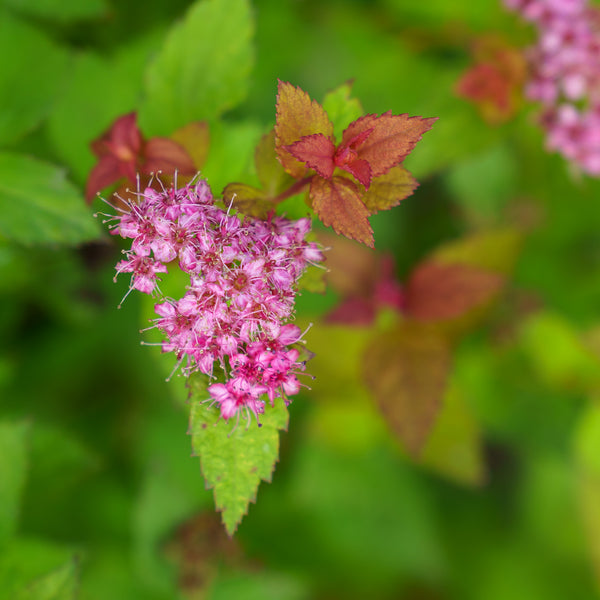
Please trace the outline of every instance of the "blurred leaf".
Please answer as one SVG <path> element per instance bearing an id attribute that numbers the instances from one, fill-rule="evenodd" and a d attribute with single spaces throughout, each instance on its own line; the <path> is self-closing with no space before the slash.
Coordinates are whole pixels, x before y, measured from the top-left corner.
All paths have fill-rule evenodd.
<path id="1" fill-rule="evenodd" d="M 511 228 L 503 228 L 476 233 L 456 240 L 444 243 L 429 255 L 430 259 L 442 264 L 457 264 L 476 267 L 503 275 L 508 275 L 513 268 L 520 252 L 522 243 L 522 235 L 518 230 Z"/>
<path id="2" fill-rule="evenodd" d="M 419 462 L 428 467 L 455 481 L 468 485 L 481 485 L 484 481 L 486 474 L 486 468 L 480 427 L 475 419 L 463 397 L 460 389 L 451 384 L 444 398 L 443 405 L 423 449 Z"/>
<path id="3" fill-rule="evenodd" d="M 468 217 L 473 216 L 475 220 L 490 223 L 497 221 L 506 203 L 516 195 L 518 191 L 517 173 L 518 167 L 514 153 L 508 145 L 502 144 L 493 147 L 475 156 L 462 161 L 457 161 L 449 171 L 447 176 L 449 189 L 454 195 L 459 205 L 463 207 Z"/>
<path id="4" fill-rule="evenodd" d="M 242 183 L 229 183 L 223 190 L 223 201 L 227 207 L 231 205 L 242 214 L 264 219 L 268 214 L 276 205 L 265 196 L 264 192 L 252 186 Z"/>
<path id="5" fill-rule="evenodd" d="M 438 334 L 425 326 L 420 326 L 415 323 L 405 322 L 396 327 L 373 336 L 364 354 L 363 376 L 368 387 L 374 395 L 379 407 L 390 426 L 410 453 L 415 456 L 420 454 L 438 415 L 445 394 L 447 379 L 450 367 L 450 349 L 447 341 Z"/>
<path id="6" fill-rule="evenodd" d="M 13 535 L 17 528 L 20 509 L 21 497 L 25 482 L 27 465 L 29 427 L 27 423 L 2 421 L 0 425 L 0 547 L 4 546 L 8 539 Z"/>
<path id="7" fill-rule="evenodd" d="M 546 385 L 566 390 L 575 389 L 585 392 L 595 389 L 600 389 L 600 361 L 584 343 L 582 337 L 568 321 L 557 314 L 549 312 L 540 312 L 527 319 L 522 325 L 520 331 L 520 341 L 537 374 Z"/>
<path id="8" fill-rule="evenodd" d="M 82 53 L 74 57 L 70 70 L 70 78 L 66 81 L 48 120 L 48 134 L 61 157 L 73 171 L 73 177 L 83 184 L 95 160 L 90 148 L 91 142 L 103 133 L 116 118 L 132 111 L 137 105 L 142 83 L 141 72 L 150 54 L 155 50 L 157 33 L 153 33 L 137 38 L 134 43 L 118 49 L 116 53 L 109 58 L 90 53 Z"/>
<path id="9" fill-rule="evenodd" d="M 600 404 L 592 403 L 584 412 L 577 427 L 574 440 L 579 480 L 579 498 L 581 514 L 586 531 L 590 552 L 591 563 L 595 573 L 598 587 L 600 590 Z"/>
<path id="10" fill-rule="evenodd" d="M 205 162 L 209 152 L 210 138 L 208 124 L 204 121 L 196 121 L 183 126 L 177 130 L 170 136 L 172 140 L 180 144 L 191 158 L 196 169 L 200 171 Z"/>
<path id="11" fill-rule="evenodd" d="M 327 285 L 326 282 L 326 270 L 319 266 L 309 265 L 304 272 L 298 282 L 298 290 L 305 290 L 311 293 L 325 293 Z"/>
<path id="12" fill-rule="evenodd" d="M 77 596 L 77 563 L 73 560 L 68 562 L 63 566 L 42 577 L 35 580 L 20 590 L 14 595 L 15 600 L 76 600 Z"/>
<path id="13" fill-rule="evenodd" d="M 209 407 L 201 402 L 206 398 L 199 394 L 193 394 L 191 398 L 192 405 L 191 409 L 190 428 L 193 450 L 199 456 L 203 475 L 208 486 L 214 489 L 215 502 L 217 510 L 221 511 L 223 520 L 228 533 L 232 535 L 246 513 L 250 502 L 254 502 L 261 480 L 270 481 L 279 453 L 279 429 L 287 429 L 288 413 L 284 404 L 280 401 L 273 407 L 267 406 L 264 414 L 260 418 L 261 428 L 252 422 L 235 425 L 220 418 L 218 409 Z"/>
<path id="14" fill-rule="evenodd" d="M 173 26 L 159 54 L 149 66 L 146 73 L 146 98 L 140 109 L 140 121 L 144 132 L 149 136 L 170 134 L 179 127 L 193 121 L 214 119 L 235 106 L 245 97 L 248 79 L 253 62 L 252 38 L 254 26 L 248 0 L 198 0 L 188 11 L 183 21 Z"/>
<path id="15" fill-rule="evenodd" d="M 431 321 L 448 320 L 462 317 L 488 303 L 498 294 L 504 282 L 504 278 L 499 275 L 466 265 L 454 264 L 438 264 L 433 261 L 424 261 L 411 273 L 406 290 L 406 309 L 409 316 L 414 319 L 421 321 Z"/>
<path id="16" fill-rule="evenodd" d="M 38 31 L 13 17 L 0 6 L 0 55 L 5 57 L 0 63 L 0 146 L 13 142 L 37 126 L 50 111 L 54 97 L 61 89 L 67 63 L 65 52 Z"/>
<path id="17" fill-rule="evenodd" d="M 64 23 L 81 20 L 96 19 L 107 15 L 109 6 L 105 0 L 87 0 L 83 3 L 78 0 L 1 0 L 4 5 L 16 10 L 38 18 Z"/>
<path id="18" fill-rule="evenodd" d="M 99 226 L 86 207 L 82 196 L 75 186 L 67 181 L 63 170 L 44 162 L 21 155 L 6 152 L 0 154 L 0 233 L 10 239 L 26 244 L 43 244 L 54 243 L 73 244 L 94 239 L 100 236 Z"/>
<path id="19" fill-rule="evenodd" d="M 65 547 L 34 539 L 16 539 L 0 556 L 0 600 L 75 600 L 77 588 L 77 563 L 72 551 Z"/>
<path id="20" fill-rule="evenodd" d="M 219 196 L 226 185 L 232 182 L 241 181 L 247 181 L 252 168 L 253 156 L 257 142 L 262 132 L 261 125 L 253 121 L 230 122 L 220 121 L 211 125 L 211 144 L 209 154 L 202 170 L 202 176 L 207 179 L 215 196 Z"/>
<path id="21" fill-rule="evenodd" d="M 351 81 L 343 84 L 332 90 L 325 95 L 322 105 L 333 125 L 333 134 L 337 140 L 341 140 L 344 129 L 353 121 L 359 118 L 364 112 L 363 108 L 359 100 L 351 97 L 352 85 Z"/>
<path id="22" fill-rule="evenodd" d="M 260 572 L 238 572 L 230 573 L 222 571 L 212 587 L 206 600 L 230 600 L 234 599 L 255 600 L 309 600 L 311 596 L 309 585 L 299 577 L 291 573 L 283 573 L 267 570 Z"/>

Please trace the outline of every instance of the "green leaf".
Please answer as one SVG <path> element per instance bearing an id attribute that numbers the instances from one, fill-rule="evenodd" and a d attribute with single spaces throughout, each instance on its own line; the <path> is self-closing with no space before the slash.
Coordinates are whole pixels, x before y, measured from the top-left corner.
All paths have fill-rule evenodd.
<path id="1" fill-rule="evenodd" d="M 600 405 L 596 403 L 589 406 L 582 416 L 575 432 L 575 451 L 578 469 L 578 487 L 582 518 L 585 525 L 591 559 L 597 582 L 600 589 Z"/>
<path id="2" fill-rule="evenodd" d="M 279 429 L 287 429 L 288 413 L 283 401 L 276 401 L 274 408 L 268 405 L 260 419 L 260 429 L 254 422 L 235 425 L 220 418 L 218 409 L 209 407 L 200 401 L 205 399 L 206 394 L 192 393 L 190 428 L 193 450 L 199 456 L 203 475 L 208 486 L 214 489 L 216 508 L 222 512 L 222 518 L 228 533 L 232 535 L 246 513 L 250 502 L 254 502 L 261 480 L 270 481 L 279 453 Z"/>
<path id="3" fill-rule="evenodd" d="M 430 435 L 423 449 L 420 462 L 424 465 L 455 481 L 468 485 L 479 485 L 483 483 L 486 473 L 481 434 L 479 425 L 470 411 L 461 392 L 456 386 L 451 384 L 445 396 L 443 406 L 433 427 Z"/>
<path id="4" fill-rule="evenodd" d="M 0 423 L 0 545 L 4 544 L 14 533 L 17 527 L 20 503 L 26 475 L 28 448 L 28 423 L 20 422 L 14 423 L 5 421 Z"/>
<path id="5" fill-rule="evenodd" d="M 266 198 L 264 193 L 260 190 L 252 186 L 242 183 L 231 183 L 226 186 L 223 191 L 223 201 L 226 206 L 232 205 L 235 209 L 244 214 L 260 218 L 266 218 L 269 212 L 275 208 L 274 203 Z"/>
<path id="6" fill-rule="evenodd" d="M 77 564 L 75 560 L 71 560 L 61 567 L 34 581 L 24 587 L 14 596 L 15 600 L 74 600 L 77 596 Z"/>
<path id="7" fill-rule="evenodd" d="M 3 0 L 4 5 L 35 17 L 65 23 L 81 20 L 96 19 L 105 15 L 108 11 L 108 5 L 106 0 L 86 0 L 84 3 L 79 0 Z"/>
<path id="8" fill-rule="evenodd" d="M 428 256 L 439 263 L 450 264 L 458 264 L 475 267 L 501 274 L 506 276 L 511 272 L 520 253 L 523 235 L 517 229 L 506 227 L 508 228 L 495 229 L 475 234 L 445 243 Z"/>
<path id="9" fill-rule="evenodd" d="M 64 170 L 44 162 L 22 155 L 6 152 L 0 154 L 0 233 L 10 239 L 27 244 L 41 244 L 54 243 L 73 244 L 94 239 L 100 236 L 100 228 L 86 206 L 82 195 L 73 184 L 66 180 Z"/>
<path id="10" fill-rule="evenodd" d="M 108 129 L 116 118 L 130 112 L 136 107 L 142 86 L 141 72 L 150 55 L 155 49 L 158 37 L 154 33 L 137 39 L 134 44 L 127 45 L 110 58 L 106 58 L 90 53 L 83 53 L 75 56 L 70 71 L 70 76 L 48 119 L 48 133 L 61 158 L 66 162 L 73 171 L 73 177 L 79 182 L 84 182 L 95 161 L 90 148 L 90 143 Z"/>
<path id="11" fill-rule="evenodd" d="M 255 163 L 257 174 L 262 185 L 265 193 L 268 197 L 272 197 L 279 193 L 288 187 L 293 183 L 293 178 L 288 175 L 277 158 L 277 154 L 275 148 L 275 132 L 274 129 L 262 137 L 256 148 L 255 155 Z"/>
<path id="12" fill-rule="evenodd" d="M 336 139 L 340 140 L 344 129 L 353 121 L 359 118 L 364 112 L 363 108 L 359 100 L 355 98 L 351 98 L 352 82 L 349 81 L 328 92 L 325 96 L 322 105 L 334 127 L 334 135 Z"/>
<path id="13" fill-rule="evenodd" d="M 18 538 L 0 556 L 0 600 L 75 600 L 77 587 L 77 561 L 70 549 L 40 540 Z"/>
<path id="14" fill-rule="evenodd" d="M 362 198 L 370 214 L 374 214 L 382 210 L 386 210 L 398 205 L 402 200 L 411 195 L 418 186 L 417 182 L 408 171 L 401 166 L 396 166 L 391 169 L 385 174 L 372 180 L 371 185 Z"/>
<path id="15" fill-rule="evenodd" d="M 15 141 L 37 126 L 50 111 L 54 97 L 61 89 L 67 61 L 65 52 L 38 31 L 11 16 L 0 7 L 0 55 L 4 58 L 0 62 L 0 145 L 5 145 Z"/>
<path id="16" fill-rule="evenodd" d="M 159 54 L 146 71 L 146 97 L 140 111 L 141 128 L 146 135 L 168 135 L 178 128 L 192 121 L 213 119 L 235 106 L 245 97 L 253 58 L 252 38 L 254 27 L 248 0 L 205 0 L 197 2 L 190 8 L 183 21 L 172 28 Z"/>
<path id="17" fill-rule="evenodd" d="M 580 335 L 570 323 L 559 315 L 549 312 L 541 312 L 532 316 L 523 323 L 520 332 L 520 341 L 537 374 L 544 383 L 552 387 L 568 390 L 576 389 L 585 392 L 595 389 L 600 389 L 600 361 L 584 343 Z"/>

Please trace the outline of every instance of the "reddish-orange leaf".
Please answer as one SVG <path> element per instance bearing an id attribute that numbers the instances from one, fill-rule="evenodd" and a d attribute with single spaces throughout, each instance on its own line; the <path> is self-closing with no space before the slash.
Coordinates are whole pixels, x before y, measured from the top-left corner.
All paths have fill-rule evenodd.
<path id="1" fill-rule="evenodd" d="M 314 175 L 310 188 L 310 196 L 314 211 L 324 225 L 332 227 L 336 233 L 358 241 L 370 247 L 374 247 L 373 233 L 368 220 L 369 213 L 361 199 L 359 189 L 353 182 L 346 178 L 337 176 L 329 180 Z"/>
<path id="2" fill-rule="evenodd" d="M 321 134 L 315 134 L 313 135 L 305 136 L 296 142 L 285 147 L 294 157 L 316 171 L 322 177 L 329 179 L 332 177 L 335 166 L 333 159 L 335 151 L 335 146 L 331 139 Z"/>
<path id="3" fill-rule="evenodd" d="M 294 177 L 299 178 L 305 175 L 307 167 L 291 155 L 284 147 L 298 141 L 301 137 L 319 133 L 329 137 L 333 137 L 333 126 L 326 112 L 320 104 L 310 98 L 307 93 L 289 83 L 279 81 L 276 112 L 276 147 L 279 158 L 286 171 Z"/>
<path id="4" fill-rule="evenodd" d="M 391 168 L 386 174 L 374 179 L 369 188 L 362 198 L 370 214 L 373 214 L 381 210 L 387 210 L 397 205 L 405 198 L 411 195 L 418 186 L 418 182 L 413 178 L 410 172 L 401 166 Z"/>
<path id="5" fill-rule="evenodd" d="M 423 447 L 439 412 L 445 392 L 451 361 L 450 350 L 447 340 L 438 333 L 418 323 L 405 322 L 391 330 L 377 334 L 367 347 L 364 357 L 364 379 L 389 425 L 413 456 L 417 456 Z"/>
<path id="6" fill-rule="evenodd" d="M 431 261 L 427 261 L 418 266 L 411 275 L 406 290 L 406 311 L 411 318 L 421 321 L 443 321 L 461 317 L 489 302 L 499 292 L 505 280 L 501 275 L 466 265 L 460 264 L 442 264 Z"/>
<path id="7" fill-rule="evenodd" d="M 106 154 L 100 158 L 98 162 L 93 168 L 88 177 L 86 185 L 86 202 L 91 203 L 94 198 L 95 194 L 107 187 L 115 183 L 124 177 L 124 173 L 121 172 L 119 159 L 115 156 L 111 154 Z"/>
<path id="8" fill-rule="evenodd" d="M 192 159 L 181 145 L 168 138 L 156 137 L 151 139 L 145 144 L 144 153 L 145 162 L 143 166 L 143 171 L 148 174 L 161 172 L 168 175 L 172 175 L 176 172 L 183 175 L 194 175 L 197 171 Z"/>
<path id="9" fill-rule="evenodd" d="M 437 118 L 425 118 L 418 116 L 410 117 L 406 114 L 394 115 L 390 111 L 381 115 L 369 114 L 353 122 L 343 133 L 342 146 L 354 144 L 358 158 L 365 160 L 369 163 L 373 178 L 385 174 L 388 170 L 402 162 L 407 155 L 411 152 L 424 133 L 430 129 Z M 355 141 L 361 134 L 365 134 L 365 140 L 357 146 Z M 370 129 L 370 133 L 366 135 Z"/>

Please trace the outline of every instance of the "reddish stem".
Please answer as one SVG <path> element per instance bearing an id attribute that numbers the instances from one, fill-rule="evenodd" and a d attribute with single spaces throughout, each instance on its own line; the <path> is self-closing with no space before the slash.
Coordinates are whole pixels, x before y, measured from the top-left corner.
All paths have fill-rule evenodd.
<path id="1" fill-rule="evenodd" d="M 282 192 L 273 199 L 273 204 L 278 204 L 288 198 L 300 192 L 304 187 L 310 183 L 314 175 L 313 175 L 297 181 L 286 190 Z"/>

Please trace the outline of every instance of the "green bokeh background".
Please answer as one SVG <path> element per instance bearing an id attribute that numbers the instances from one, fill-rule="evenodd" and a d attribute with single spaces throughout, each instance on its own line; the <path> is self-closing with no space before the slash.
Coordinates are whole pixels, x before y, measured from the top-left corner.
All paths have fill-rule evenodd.
<path id="1" fill-rule="evenodd" d="M 250 599 L 555 600 L 600 598 L 600 182 L 578 173 L 558 156 L 546 154 L 533 107 L 525 103 L 508 123 L 490 127 L 471 104 L 455 95 L 455 82 L 472 62 L 470 47 L 476 37 L 499 33 L 511 46 L 524 47 L 534 34 L 496 0 L 329 0 L 199 0 L 147 0 L 0 0 L 0 259 L 0 600 L 93 600 Z M 254 182 L 252 152 L 260 136 L 273 125 L 277 79 L 294 83 L 317 99 L 347 80 L 354 79 L 353 92 L 368 113 L 395 112 L 440 117 L 406 162 L 421 186 L 397 208 L 372 217 L 377 249 L 393 252 L 401 280 L 429 251 L 464 236 L 509 227 L 523 231 L 524 241 L 514 272 L 495 308 L 456 347 L 448 396 L 447 443 L 417 462 L 407 457 L 357 377 L 368 330 L 319 326 L 318 321 L 337 297 L 303 294 L 298 303 L 298 320 L 317 323 L 307 336 L 316 383 L 291 404 L 289 432 L 282 434 L 280 459 L 271 484 L 263 483 L 233 541 L 226 540 L 191 448 L 185 388 L 180 378 L 165 382 L 173 363 L 156 348 L 140 347 L 140 331 L 148 316 L 148 302 L 134 294 L 117 310 L 128 281 L 111 281 L 121 247 L 97 225 L 83 201 L 83 186 L 94 161 L 89 145 L 117 116 L 138 109 L 145 135 L 165 134 L 191 118 L 207 118 L 212 136 L 204 173 L 217 193 L 230 181 Z M 204 3 L 220 28 L 189 17 Z M 189 76 L 184 86 L 171 64 L 184 62 Z"/>

